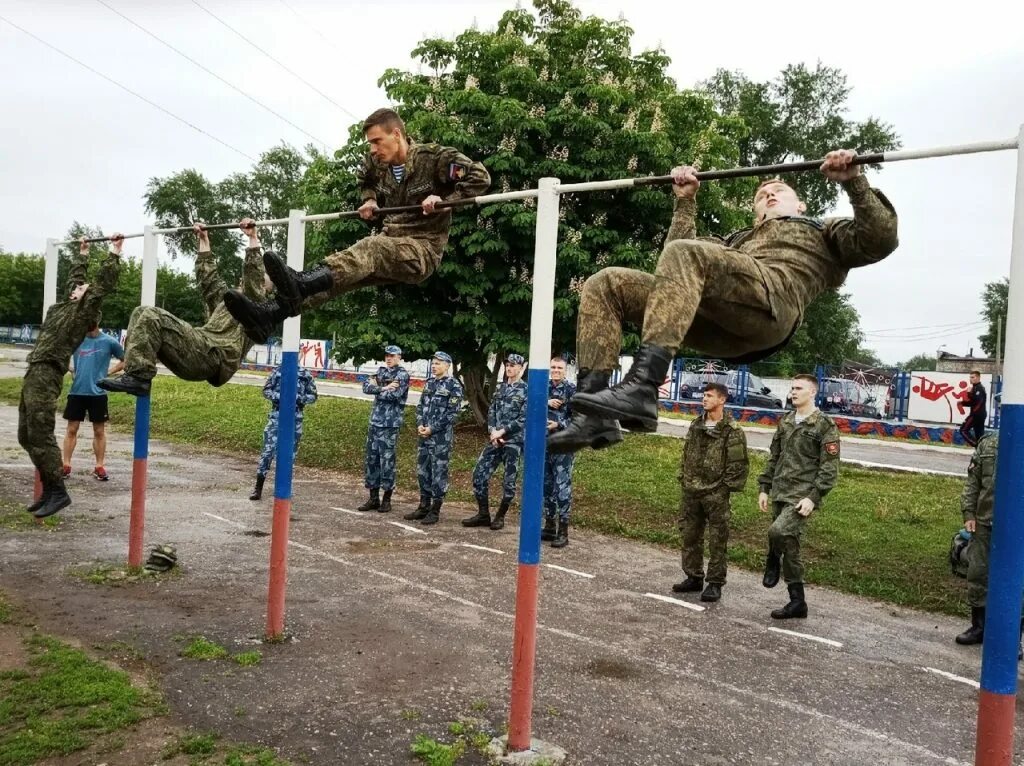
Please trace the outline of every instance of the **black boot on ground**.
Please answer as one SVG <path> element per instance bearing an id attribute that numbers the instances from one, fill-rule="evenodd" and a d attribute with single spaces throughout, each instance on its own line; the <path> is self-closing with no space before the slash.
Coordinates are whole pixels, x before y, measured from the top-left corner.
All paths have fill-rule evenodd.
<path id="1" fill-rule="evenodd" d="M 34 513 L 44 506 L 48 499 L 51 493 L 51 490 L 47 484 L 43 481 L 42 486 L 43 488 L 40 497 L 27 507 L 26 510 L 29 513 Z"/>
<path id="2" fill-rule="evenodd" d="M 489 511 L 489 501 L 487 496 L 482 497 L 477 497 L 478 511 L 476 515 L 461 521 L 462 526 L 467 527 L 476 527 L 489 526 L 491 522 Z"/>
<path id="3" fill-rule="evenodd" d="M 281 305 L 293 315 L 298 314 L 304 299 L 316 294 L 329 291 L 334 286 L 334 279 L 329 267 L 323 262 L 314 265 L 310 269 L 298 272 L 289 267 L 284 259 L 274 252 L 266 251 L 263 256 L 264 265 L 268 276 L 275 285 L 277 298 Z"/>
<path id="4" fill-rule="evenodd" d="M 972 607 L 971 612 L 971 626 L 955 638 L 956 643 L 962 645 L 974 645 L 983 643 L 984 635 L 985 607 Z"/>
<path id="5" fill-rule="evenodd" d="M 432 525 L 438 523 L 440 512 L 443 502 L 443 498 L 437 498 L 432 501 L 427 512 L 420 522 L 423 525 Z"/>
<path id="6" fill-rule="evenodd" d="M 572 453 L 587 447 L 601 449 L 622 441 L 623 437 L 619 426 L 614 419 L 607 419 L 585 415 L 574 410 L 566 428 L 555 432 L 547 437 L 547 450 L 554 454 Z M 580 369 L 577 381 L 577 393 L 598 393 L 607 389 L 610 377 L 610 372 Z"/>
<path id="7" fill-rule="evenodd" d="M 772 588 L 776 587 L 780 579 L 781 565 L 781 556 L 769 549 L 766 558 L 765 568 L 762 583 L 765 588 Z"/>
<path id="8" fill-rule="evenodd" d="M 149 396 L 151 389 L 151 381 L 147 379 L 139 378 L 128 373 L 115 376 L 103 378 L 97 384 L 100 388 L 108 391 L 126 393 L 135 396 Z"/>
<path id="9" fill-rule="evenodd" d="M 50 494 L 43 506 L 36 510 L 33 514 L 35 518 L 44 518 L 52 515 L 71 504 L 71 499 L 66 491 L 63 480 L 60 480 L 52 486 Z"/>
<path id="10" fill-rule="evenodd" d="M 579 392 L 570 400 L 573 411 L 601 419 L 622 421 L 631 430 L 643 432 L 656 432 L 658 423 L 658 391 L 666 377 L 674 355 L 665 348 L 645 344 L 637 352 L 630 370 L 619 384 L 598 393 Z"/>
<path id="11" fill-rule="evenodd" d="M 426 516 L 430 508 L 431 502 L 431 498 L 429 495 L 421 494 L 419 505 L 415 510 L 403 515 L 404 520 L 421 520 Z"/>
<path id="12" fill-rule="evenodd" d="M 253 491 L 249 498 L 252 501 L 259 501 L 262 497 L 262 493 L 266 477 L 263 475 L 257 474 Z"/>
<path id="13" fill-rule="evenodd" d="M 249 338 L 258 344 L 266 343 L 279 324 L 291 316 L 283 305 L 274 298 L 260 302 L 254 301 L 238 290 L 233 289 L 225 293 L 223 298 L 224 304 L 233 318 L 241 324 Z"/>
<path id="14" fill-rule="evenodd" d="M 496 531 L 501 530 L 504 526 L 504 519 L 509 509 L 511 503 L 511 499 L 503 499 L 500 504 L 499 508 L 494 517 L 490 523 L 490 529 Z"/>
<path id="15" fill-rule="evenodd" d="M 719 583 L 708 583 L 707 585 L 701 594 L 700 599 L 703 602 L 708 602 L 712 603 L 720 600 L 722 591 L 722 585 Z"/>
<path id="16" fill-rule="evenodd" d="M 699 592 L 704 588 L 704 579 L 700 577 L 687 576 L 684 580 L 672 586 L 672 591 L 676 593 Z"/>
<path id="17" fill-rule="evenodd" d="M 569 527 L 569 520 L 558 523 L 558 530 L 554 539 L 551 543 L 551 547 L 557 549 L 566 547 L 569 543 L 569 535 L 568 531 Z"/>
<path id="18" fill-rule="evenodd" d="M 377 512 L 384 513 L 391 512 L 392 508 L 391 499 L 393 490 L 384 490 L 383 497 Z"/>
<path id="19" fill-rule="evenodd" d="M 550 542 L 555 539 L 556 533 L 556 525 L 555 516 L 545 517 L 543 527 L 541 531 L 541 540 Z"/>
<path id="20" fill-rule="evenodd" d="M 787 587 L 789 592 L 790 600 L 784 607 L 771 611 L 771 617 L 775 619 L 806 618 L 808 613 L 807 606 L 804 595 L 804 587 L 803 583 L 789 583 Z"/>
<path id="21" fill-rule="evenodd" d="M 355 509 L 360 512 L 375 511 L 381 507 L 380 498 L 380 493 L 378 488 L 369 489 L 369 496 L 366 502 L 359 506 Z"/>

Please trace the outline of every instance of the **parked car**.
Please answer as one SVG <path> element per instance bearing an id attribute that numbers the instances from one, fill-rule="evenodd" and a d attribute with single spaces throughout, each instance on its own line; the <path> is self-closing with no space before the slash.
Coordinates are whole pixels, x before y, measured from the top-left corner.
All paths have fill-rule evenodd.
<path id="1" fill-rule="evenodd" d="M 745 399 L 741 396 L 739 371 L 732 370 L 725 373 L 682 373 L 678 395 L 680 400 L 701 400 L 705 385 L 711 381 L 725 385 L 729 393 L 727 403 L 738 404 L 743 401 L 744 406 L 771 409 L 783 409 L 783 401 L 771 391 L 758 376 L 747 373 L 746 378 L 746 394 Z"/>
<path id="2" fill-rule="evenodd" d="M 818 392 L 817 405 L 823 412 L 878 419 L 882 417 L 881 413 L 875 403 L 875 397 L 866 389 L 855 381 L 841 378 L 823 378 Z M 787 393 L 786 409 L 792 408 L 792 401 Z"/>

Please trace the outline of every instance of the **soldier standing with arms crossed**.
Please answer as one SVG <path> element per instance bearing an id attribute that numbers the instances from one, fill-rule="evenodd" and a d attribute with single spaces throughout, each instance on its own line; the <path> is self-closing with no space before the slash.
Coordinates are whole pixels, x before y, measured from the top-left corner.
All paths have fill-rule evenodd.
<path id="1" fill-rule="evenodd" d="M 363 392 L 375 396 L 367 436 L 365 458 L 365 484 L 369 492 L 369 499 L 356 509 L 362 511 L 391 512 L 391 499 L 396 481 L 397 438 L 402 424 L 410 383 L 410 376 L 401 364 L 402 349 L 395 345 L 388 345 L 385 349 L 385 365 L 380 367 L 375 375 L 363 383 Z M 379 497 L 382 486 L 384 490 L 383 500 Z"/>

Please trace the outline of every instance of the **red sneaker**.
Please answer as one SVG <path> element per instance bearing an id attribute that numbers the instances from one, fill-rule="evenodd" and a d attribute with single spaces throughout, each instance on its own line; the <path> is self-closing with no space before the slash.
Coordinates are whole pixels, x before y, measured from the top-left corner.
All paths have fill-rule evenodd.
<path id="1" fill-rule="evenodd" d="M 62 470 L 62 475 L 65 479 L 70 476 L 72 471 L 72 468 L 70 464 L 64 464 Z"/>
<path id="2" fill-rule="evenodd" d="M 102 481 L 108 481 L 109 479 L 108 475 L 103 466 L 98 466 L 94 468 L 93 475 L 97 480 Z"/>

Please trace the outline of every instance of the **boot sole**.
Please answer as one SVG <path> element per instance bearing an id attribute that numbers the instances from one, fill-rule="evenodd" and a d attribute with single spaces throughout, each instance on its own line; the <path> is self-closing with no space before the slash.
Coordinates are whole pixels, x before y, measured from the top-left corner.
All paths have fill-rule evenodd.
<path id="1" fill-rule="evenodd" d="M 569 454 L 577 452 L 588 447 L 595 450 L 605 449 L 623 441 L 623 437 L 620 431 L 609 429 L 599 434 L 588 442 L 581 441 L 569 442 L 548 442 L 547 451 L 552 454 Z"/>
<path id="2" fill-rule="evenodd" d="M 578 412 L 593 417 L 629 423 L 631 432 L 652 433 L 657 432 L 658 422 L 657 417 L 652 419 L 648 418 L 638 417 L 633 413 L 612 408 L 583 399 L 578 394 L 572 398 L 572 407 Z"/>
<path id="3" fill-rule="evenodd" d="M 289 313 L 296 313 L 301 304 L 302 296 L 297 286 L 294 278 L 289 272 L 289 268 L 280 256 L 265 250 L 263 257 L 266 273 L 275 286 L 279 302 L 289 309 Z"/>
<path id="4" fill-rule="evenodd" d="M 72 503 L 70 497 L 67 497 L 59 503 L 52 510 L 48 510 L 44 507 L 33 513 L 34 517 L 39 519 L 48 517 L 71 505 Z"/>
<path id="5" fill-rule="evenodd" d="M 231 315 L 243 328 L 248 338 L 256 343 L 267 343 L 273 328 L 268 328 L 253 317 L 246 304 L 247 299 L 233 291 L 229 291 L 224 295 L 223 302 Z"/>
<path id="6" fill-rule="evenodd" d="M 808 615 L 806 611 L 801 612 L 803 613 L 787 614 L 777 614 L 773 611 L 771 614 L 771 618 L 779 620 L 790 619 L 802 619 L 807 618 Z"/>

